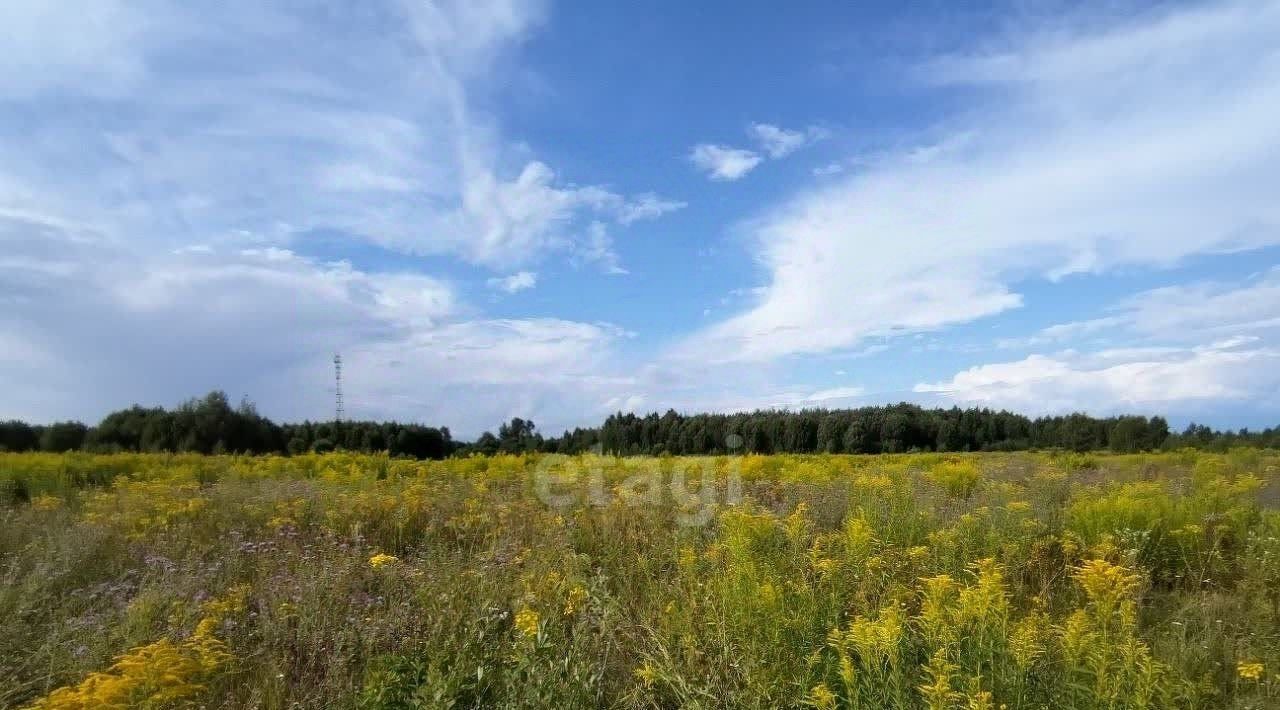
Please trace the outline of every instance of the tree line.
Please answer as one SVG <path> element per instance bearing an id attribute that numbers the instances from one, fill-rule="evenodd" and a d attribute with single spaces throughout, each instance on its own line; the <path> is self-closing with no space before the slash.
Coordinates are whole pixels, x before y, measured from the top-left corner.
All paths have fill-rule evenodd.
<path id="1" fill-rule="evenodd" d="M 600 430 L 599 443 L 601 450 L 629 454 L 812 453 L 843 453 L 870 454 L 921 451 L 977 451 L 1058 448 L 1082 451 L 1095 450 L 1138 451 L 1162 448 L 1170 437 L 1169 426 L 1163 417 L 1128 416 L 1100 418 L 1079 414 L 1032 419 L 1015 413 L 985 409 L 927 409 L 904 403 L 853 409 L 787 411 L 765 410 L 748 413 L 681 415 L 673 411 L 645 416 L 618 413 L 609 417 Z"/>
<path id="2" fill-rule="evenodd" d="M 530 419 L 516 418 L 472 442 L 454 441 L 448 428 L 390 422 L 354 421 L 277 424 L 260 414 L 247 399 L 233 407 L 224 392 L 214 392 L 188 401 L 171 410 L 136 406 L 108 414 L 96 427 L 73 421 L 34 426 L 20 421 L 0 422 L 0 451 L 97 451 L 293 454 L 339 450 L 388 453 L 393 456 L 434 459 L 457 455 L 538 452 L 574 454 L 592 451 L 623 455 L 711 455 L 735 453 L 895 453 L 917 451 L 974 451 L 1046 449 L 1129 452 L 1183 447 L 1222 450 L 1233 446 L 1280 447 L 1280 429 L 1221 431 L 1193 423 L 1180 433 L 1172 432 L 1164 417 L 1122 416 L 1099 418 L 1081 414 L 1033 418 L 1000 409 L 927 409 L 907 403 L 851 409 L 767 410 L 736 414 L 620 413 L 609 416 L 599 428 L 580 428 L 545 438 Z"/>
<path id="3" fill-rule="evenodd" d="M 77 422 L 62 422 L 39 427 L 18 421 L 0 422 L 0 450 L 17 451 L 169 452 L 279 454 L 295 454 L 314 451 L 323 452 L 337 449 L 368 452 L 387 452 L 392 455 L 426 459 L 443 459 L 459 449 L 448 429 L 393 422 L 350 421 L 277 424 L 258 413 L 254 405 L 246 399 L 233 407 L 224 393 L 215 391 L 202 398 L 191 399 L 172 410 L 135 406 L 108 414 L 96 427 Z"/>

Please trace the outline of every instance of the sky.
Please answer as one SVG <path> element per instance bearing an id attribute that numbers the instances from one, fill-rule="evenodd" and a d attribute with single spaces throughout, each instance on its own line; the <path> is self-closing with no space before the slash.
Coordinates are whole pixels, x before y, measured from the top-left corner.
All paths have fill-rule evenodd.
<path id="1" fill-rule="evenodd" d="M 0 418 L 92 421 L 129 404 L 170 406 L 217 388 L 281 421 L 333 418 L 333 353 L 342 353 L 347 417 L 443 424 L 465 439 L 519 415 L 551 434 L 623 411 L 704 411 L 857 406 L 892 402 L 1006 408 L 1025 413 L 1164 414 L 1174 423 L 1260 428 L 1280 421 L 1280 0 L 1205 2 L 720 2 L 607 3 L 529 0 L 92 0 L 76 3 L 0 2 Z"/>

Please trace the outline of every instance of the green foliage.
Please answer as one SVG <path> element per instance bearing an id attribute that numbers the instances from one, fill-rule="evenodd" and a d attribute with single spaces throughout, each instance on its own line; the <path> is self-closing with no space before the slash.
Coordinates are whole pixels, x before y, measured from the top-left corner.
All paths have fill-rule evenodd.
<path id="1" fill-rule="evenodd" d="M 376 658 L 371 664 L 358 700 L 360 710 L 405 710 L 466 708 L 479 706 L 478 693 L 486 686 L 482 665 L 472 674 L 459 673 L 460 668 L 444 668 L 423 658 L 399 655 Z"/>

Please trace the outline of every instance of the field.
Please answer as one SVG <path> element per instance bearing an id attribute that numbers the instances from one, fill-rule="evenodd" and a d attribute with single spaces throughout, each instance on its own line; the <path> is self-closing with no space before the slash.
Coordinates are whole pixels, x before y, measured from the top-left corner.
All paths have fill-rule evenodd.
<path id="1" fill-rule="evenodd" d="M 285 457 L 0 454 L 0 708 L 83 708 L 810 707 L 823 708 L 1280 708 L 1280 453 L 1240 449 L 1222 455 L 1188 451 L 1141 455 L 1021 454 L 652 458 L 506 456 L 425 462 L 343 454 Z"/>

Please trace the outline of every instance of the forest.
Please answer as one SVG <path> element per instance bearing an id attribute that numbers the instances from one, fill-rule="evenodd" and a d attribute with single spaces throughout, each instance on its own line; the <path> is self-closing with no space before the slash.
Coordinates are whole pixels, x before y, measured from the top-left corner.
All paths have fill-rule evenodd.
<path id="1" fill-rule="evenodd" d="M 385 452 L 396 457 L 440 459 L 456 455 L 541 452 L 575 454 L 593 451 L 621 455 L 710 455 L 732 453 L 846 453 L 857 454 L 1036 450 L 1109 451 L 1124 453 L 1186 447 L 1223 451 L 1235 446 L 1280 447 L 1280 429 L 1222 431 L 1194 423 L 1175 433 L 1163 417 L 1130 415 L 1099 418 L 1080 413 L 1032 418 L 1009 411 L 972 408 L 929 409 L 907 403 L 851 409 L 761 410 L 734 414 L 615 413 L 598 427 L 576 428 L 556 436 L 543 435 L 532 420 L 517 417 L 471 442 L 455 440 L 448 427 L 396 422 L 336 421 L 277 424 L 261 414 L 247 398 L 234 407 L 224 392 L 215 391 L 172 408 L 135 406 L 110 413 L 95 426 L 73 421 L 36 425 L 20 421 L 0 421 L 0 452 L 160 452 L 286 454 L 339 450 L 363 453 Z"/>

